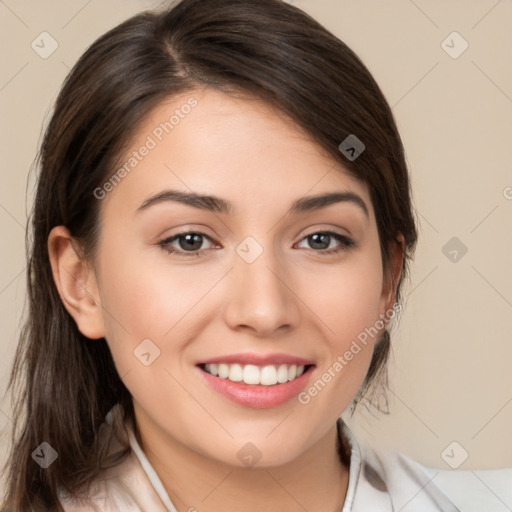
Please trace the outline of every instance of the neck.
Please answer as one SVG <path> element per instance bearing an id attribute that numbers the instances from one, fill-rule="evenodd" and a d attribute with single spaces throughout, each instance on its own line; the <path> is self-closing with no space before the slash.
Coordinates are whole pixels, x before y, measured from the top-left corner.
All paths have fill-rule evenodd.
<path id="1" fill-rule="evenodd" d="M 171 500 L 179 512 L 222 512 L 242 509 L 246 512 L 268 511 L 311 512 L 341 512 L 348 485 L 349 466 L 340 460 L 337 428 L 335 423 L 320 440 L 294 460 L 281 466 L 268 468 L 238 468 L 209 458 L 192 450 L 149 425 L 139 425 L 139 432 L 144 432 L 139 441 L 148 459 L 159 476 Z"/>

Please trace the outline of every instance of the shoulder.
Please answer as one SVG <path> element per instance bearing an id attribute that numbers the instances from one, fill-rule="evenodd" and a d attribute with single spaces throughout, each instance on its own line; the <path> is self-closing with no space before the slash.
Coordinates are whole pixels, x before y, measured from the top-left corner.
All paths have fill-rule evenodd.
<path id="1" fill-rule="evenodd" d="M 116 465 L 102 471 L 92 482 L 89 486 L 84 486 L 71 496 L 62 491 L 59 496 L 61 504 L 66 512 L 104 511 L 108 512 L 118 510 L 120 505 L 128 505 L 124 501 L 125 490 L 130 488 L 132 481 L 137 478 L 137 472 L 131 454 Z"/>
<path id="2" fill-rule="evenodd" d="M 116 512 L 120 510 L 128 512 L 143 512 L 149 510 L 157 512 L 165 512 L 161 500 L 155 492 L 137 457 L 131 451 L 128 456 L 115 466 L 103 471 L 93 482 L 87 490 L 83 489 L 75 496 L 71 497 L 62 492 L 60 499 L 61 504 L 65 512 Z"/>
<path id="3" fill-rule="evenodd" d="M 117 512 L 121 510 L 125 512 L 167 512 L 139 458 L 132 441 L 133 433 L 130 425 L 122 422 L 121 410 L 117 405 L 107 415 L 106 421 L 102 425 L 100 434 L 103 440 L 108 440 L 108 454 L 104 461 L 106 466 L 88 487 L 81 488 L 75 495 L 71 496 L 61 491 L 59 495 L 59 500 L 65 512 Z"/>
<path id="4" fill-rule="evenodd" d="M 512 506 L 512 469 L 480 470 L 454 470 L 429 467 L 420 464 L 402 453 L 391 451 L 384 451 L 379 454 L 374 452 L 373 461 L 380 461 L 389 491 L 396 508 L 404 512 L 416 510 L 433 510 L 471 512 L 502 512 L 509 511 Z M 365 469 L 368 478 L 371 466 L 367 465 Z"/>
<path id="5" fill-rule="evenodd" d="M 344 508 L 342 512 L 364 512 L 370 510 L 374 512 L 385 512 L 397 510 L 404 512 L 483 512 L 505 512 L 512 509 L 512 468 L 492 470 L 453 470 L 428 467 L 395 450 L 374 447 L 367 444 L 359 443 L 345 426 L 343 431 L 347 433 L 352 450 L 350 477 L 353 482 L 353 494 L 351 507 Z"/>
<path id="6" fill-rule="evenodd" d="M 440 489 L 444 491 L 462 512 L 479 512 L 484 510 L 488 512 L 506 512 L 512 510 L 512 468 L 480 470 L 456 470 L 440 469 L 422 466 L 424 470 L 432 479 Z"/>

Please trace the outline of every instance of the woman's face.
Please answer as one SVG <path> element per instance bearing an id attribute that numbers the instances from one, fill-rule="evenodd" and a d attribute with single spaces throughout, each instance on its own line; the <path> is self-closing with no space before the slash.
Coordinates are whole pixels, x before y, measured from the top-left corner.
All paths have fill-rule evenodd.
<path id="1" fill-rule="evenodd" d="M 101 233 L 94 261 L 100 319 L 120 377 L 132 394 L 140 436 L 187 447 L 210 458 L 239 466 L 247 465 L 247 456 L 259 458 L 259 466 L 289 463 L 327 434 L 343 410 L 351 403 L 368 370 L 373 348 L 394 298 L 384 281 L 376 219 L 367 187 L 348 175 L 296 126 L 259 100 L 242 100 L 208 89 L 185 94 L 157 107 L 139 129 L 119 167 L 125 166 L 108 185 L 94 192 L 101 202 Z"/>

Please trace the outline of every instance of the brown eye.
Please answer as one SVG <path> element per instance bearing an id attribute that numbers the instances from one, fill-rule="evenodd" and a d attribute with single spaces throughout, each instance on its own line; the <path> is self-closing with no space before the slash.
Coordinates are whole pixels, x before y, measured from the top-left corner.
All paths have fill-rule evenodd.
<path id="1" fill-rule="evenodd" d="M 355 245 L 354 241 L 343 235 L 333 232 L 318 232 L 307 236 L 300 241 L 307 240 L 309 247 L 317 252 L 321 252 L 329 254 L 347 250 Z M 331 245 L 334 241 L 334 247 Z M 339 243 L 336 245 L 336 241 Z"/>
<path id="2" fill-rule="evenodd" d="M 174 253 L 178 255 L 191 256 L 200 256 L 206 249 L 202 248 L 204 240 L 206 239 L 211 241 L 210 237 L 203 233 L 197 232 L 187 232 L 174 235 L 163 240 L 157 243 L 169 253 Z M 178 241 L 177 245 L 171 245 Z"/>
<path id="3" fill-rule="evenodd" d="M 192 234 L 181 235 L 176 238 L 179 242 L 180 249 L 184 250 L 189 251 L 199 250 L 201 248 L 203 240 L 202 235 L 197 233 L 190 233 Z"/>

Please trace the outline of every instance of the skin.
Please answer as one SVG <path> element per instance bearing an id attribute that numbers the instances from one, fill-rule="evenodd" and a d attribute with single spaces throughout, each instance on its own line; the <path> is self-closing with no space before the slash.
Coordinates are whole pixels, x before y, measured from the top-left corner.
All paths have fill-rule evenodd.
<path id="1" fill-rule="evenodd" d="M 76 244 L 64 226 L 54 227 L 48 241 L 54 276 L 61 298 L 83 334 L 92 339 L 106 338 L 121 378 L 133 396 L 138 439 L 179 511 L 193 509 L 211 512 L 242 509 L 248 512 L 260 510 L 315 511 L 340 510 L 347 490 L 348 472 L 336 453 L 336 419 L 348 407 L 367 374 L 376 336 L 305 406 L 295 398 L 277 407 L 260 409 L 237 405 L 210 388 L 198 375 L 197 361 L 238 352 L 291 354 L 313 360 L 316 366 L 305 389 L 312 385 L 350 346 L 354 338 L 393 306 L 396 292 L 382 267 L 376 220 L 367 186 L 347 174 L 339 163 L 333 161 L 304 131 L 257 99 L 237 98 L 209 89 L 184 94 L 158 106 L 137 130 L 126 157 L 142 146 L 154 129 L 192 96 L 199 102 L 101 202 L 101 236 L 92 262 L 80 260 Z M 168 189 L 219 196 L 233 203 L 235 214 L 213 213 L 168 200 L 136 212 L 146 199 Z M 288 215 L 288 208 L 298 198 L 335 191 L 356 193 L 366 204 L 368 215 L 354 202 L 338 202 L 317 211 Z M 168 253 L 168 245 L 185 252 L 187 247 L 182 237 L 163 247 L 158 243 L 182 231 L 204 233 L 199 257 Z M 160 356 L 147 367 L 134 356 L 134 349 L 147 338 L 160 349 Z M 248 235 L 254 238 L 264 251 L 253 263 L 247 263 L 235 250 Z M 352 239 L 356 244 L 337 253 L 325 252 L 343 246 L 334 236 L 317 246 L 307 236 L 330 231 Z M 236 454 L 250 441 L 262 454 L 254 467 L 246 467 Z M 397 281 L 401 265 L 401 242 L 392 253 L 390 275 Z"/>

